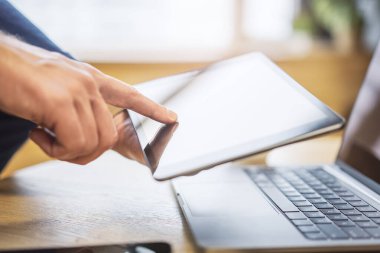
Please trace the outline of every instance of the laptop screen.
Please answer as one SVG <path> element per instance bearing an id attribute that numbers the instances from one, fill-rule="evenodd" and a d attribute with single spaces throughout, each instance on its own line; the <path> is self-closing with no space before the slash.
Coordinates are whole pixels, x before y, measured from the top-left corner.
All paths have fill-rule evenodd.
<path id="1" fill-rule="evenodd" d="M 373 180 L 371 184 L 376 192 L 380 187 L 380 47 L 379 45 L 374 54 L 365 79 L 356 101 L 347 126 L 342 147 L 340 151 L 338 160 L 342 161 L 346 164 Z"/>

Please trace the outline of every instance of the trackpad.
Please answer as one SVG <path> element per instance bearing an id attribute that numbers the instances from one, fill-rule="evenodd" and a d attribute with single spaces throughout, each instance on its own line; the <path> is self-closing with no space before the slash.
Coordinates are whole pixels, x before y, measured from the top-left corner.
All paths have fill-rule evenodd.
<path id="1" fill-rule="evenodd" d="M 181 185 L 179 193 L 189 208 L 193 216 L 198 217 L 221 216 L 254 216 L 256 217 L 272 215 L 278 213 L 268 202 L 259 191 L 250 184 L 240 183 L 193 183 Z"/>

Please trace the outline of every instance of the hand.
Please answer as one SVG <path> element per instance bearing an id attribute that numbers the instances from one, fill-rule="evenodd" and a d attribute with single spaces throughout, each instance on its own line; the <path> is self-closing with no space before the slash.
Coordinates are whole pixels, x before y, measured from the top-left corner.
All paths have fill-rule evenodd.
<path id="1" fill-rule="evenodd" d="M 113 146 L 118 139 L 117 131 L 110 112 L 107 107 L 107 103 L 122 108 L 128 108 L 163 123 L 171 123 L 176 121 L 176 114 L 150 100 L 142 95 L 132 87 L 101 72 L 88 64 L 72 60 L 60 54 L 51 52 L 22 42 L 12 37 L 0 34 L 0 110 L 34 122 L 41 127 L 32 130 L 30 138 L 50 156 L 58 159 L 80 164 L 88 163 Z M 54 132 L 53 136 L 47 132 Z M 44 128 L 50 130 L 45 132 Z"/>

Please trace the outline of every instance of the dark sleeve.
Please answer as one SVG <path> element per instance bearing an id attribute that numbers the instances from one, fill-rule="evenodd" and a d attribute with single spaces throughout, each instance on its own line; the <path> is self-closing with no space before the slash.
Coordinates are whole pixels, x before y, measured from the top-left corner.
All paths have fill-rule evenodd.
<path id="1" fill-rule="evenodd" d="M 63 51 L 56 45 L 40 30 L 7 1 L 3 0 L 0 0 L 0 30 L 5 33 L 13 35 L 28 43 L 45 49 L 51 51 L 58 52 L 72 58 L 69 54 Z M 36 127 L 34 123 L 5 113 L 0 111 L 0 172 L 14 154 L 27 139 L 30 130 Z"/>
<path id="2" fill-rule="evenodd" d="M 51 51 L 58 52 L 72 58 L 68 53 L 63 51 L 55 44 L 39 29 L 32 23 L 14 7 L 7 1 L 3 0 L 0 0 L 0 30 L 4 32 L 15 36 L 28 43 L 45 49 Z"/>

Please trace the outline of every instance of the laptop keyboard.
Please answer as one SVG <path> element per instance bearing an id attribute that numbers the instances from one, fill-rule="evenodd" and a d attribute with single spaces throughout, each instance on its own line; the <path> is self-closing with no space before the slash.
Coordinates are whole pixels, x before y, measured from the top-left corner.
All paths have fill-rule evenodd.
<path id="1" fill-rule="evenodd" d="M 245 170 L 253 181 L 277 206 L 299 231 L 307 238 L 313 240 L 325 240 L 330 239 L 335 240 L 352 238 L 353 239 L 380 239 L 380 212 L 356 195 L 345 186 L 340 183 L 338 179 L 321 168 L 281 171 L 275 170 Z"/>

